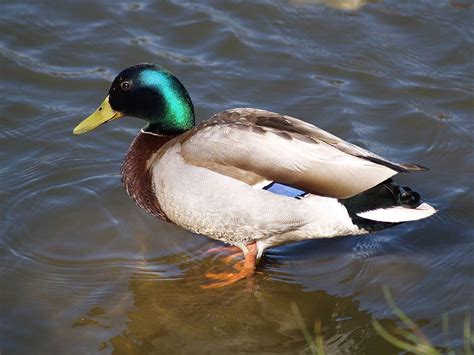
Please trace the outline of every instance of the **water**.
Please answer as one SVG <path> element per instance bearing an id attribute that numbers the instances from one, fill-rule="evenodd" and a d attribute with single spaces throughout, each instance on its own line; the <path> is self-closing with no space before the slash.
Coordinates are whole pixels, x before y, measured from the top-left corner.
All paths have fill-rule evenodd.
<path id="1" fill-rule="evenodd" d="M 57 2 L 48 0 L 41 2 L 2 1 L 0 17 L 1 114 L 0 125 L 0 281 L 0 350 L 2 354 L 179 353 L 310 353 L 291 305 L 295 304 L 312 335 L 315 322 L 320 322 L 327 354 L 388 354 L 401 352 L 378 335 L 370 321 L 377 318 L 390 332 L 402 327 L 383 296 L 382 286 L 388 286 L 396 302 L 420 327 L 434 345 L 464 351 L 463 324 L 469 314 L 473 318 L 473 105 L 473 2 L 461 1 L 357 1 L 353 10 L 340 10 L 342 1 L 168 2 Z M 143 122 L 127 118 L 80 137 L 72 137 L 72 128 L 100 104 L 114 76 L 122 69 L 137 62 L 156 62 L 175 72 L 190 92 L 200 121 L 225 108 L 246 106 L 267 109 L 302 118 L 343 138 L 396 161 L 418 163 L 431 167 L 429 172 L 400 176 L 399 181 L 413 186 L 440 211 L 434 218 L 404 225 L 369 236 L 304 242 L 270 250 L 252 284 L 243 282 L 218 290 L 201 290 L 205 273 L 223 266 L 218 257 L 205 252 L 219 244 L 148 216 L 129 199 L 121 186 L 119 172 L 122 156 Z M 442 314 L 449 315 L 449 332 L 442 332 Z"/>

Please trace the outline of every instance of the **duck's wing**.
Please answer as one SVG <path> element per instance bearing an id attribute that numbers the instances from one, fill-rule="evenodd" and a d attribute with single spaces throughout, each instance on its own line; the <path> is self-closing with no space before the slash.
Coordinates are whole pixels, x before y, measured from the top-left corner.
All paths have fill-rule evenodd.
<path id="1" fill-rule="evenodd" d="M 188 163 L 207 168 L 238 179 L 253 185 L 276 181 L 316 194 L 339 198 L 348 198 L 372 187 L 400 172 L 427 170 L 423 166 L 412 164 L 397 164 L 343 140 L 315 126 L 295 118 L 263 110 L 241 108 L 220 112 L 197 126 L 183 137 L 181 154 Z"/>

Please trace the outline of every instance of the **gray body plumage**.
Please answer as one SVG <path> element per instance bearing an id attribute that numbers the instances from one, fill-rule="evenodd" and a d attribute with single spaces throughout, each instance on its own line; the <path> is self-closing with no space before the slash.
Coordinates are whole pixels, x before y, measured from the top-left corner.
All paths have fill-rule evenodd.
<path id="1" fill-rule="evenodd" d="M 266 248 L 291 242 L 307 239 L 366 233 L 367 231 L 354 224 L 347 210 L 337 199 L 351 197 L 373 187 L 399 172 L 425 169 L 414 164 L 396 164 L 342 140 L 314 126 L 294 118 L 256 109 L 235 109 L 219 113 L 184 134 L 172 139 L 164 145 L 147 160 L 146 167 L 150 172 L 153 190 L 160 208 L 168 220 L 187 230 L 238 246 L 244 250 L 246 245 L 256 240 L 259 257 Z M 302 199 L 278 195 L 261 188 L 274 180 L 308 192 Z M 429 208 L 418 212 L 415 219 L 424 218 L 436 211 L 424 203 Z"/>
<path id="2" fill-rule="evenodd" d="M 259 251 L 272 246 L 305 239 L 340 235 L 355 234 L 363 232 L 353 224 L 346 210 L 336 199 L 311 195 L 299 200 L 290 197 L 277 195 L 267 191 L 253 187 L 241 181 L 205 168 L 186 163 L 181 154 L 181 144 L 171 146 L 153 166 L 152 174 L 155 192 L 163 211 L 170 220 L 182 228 L 241 247 L 253 241 L 257 241 Z"/>

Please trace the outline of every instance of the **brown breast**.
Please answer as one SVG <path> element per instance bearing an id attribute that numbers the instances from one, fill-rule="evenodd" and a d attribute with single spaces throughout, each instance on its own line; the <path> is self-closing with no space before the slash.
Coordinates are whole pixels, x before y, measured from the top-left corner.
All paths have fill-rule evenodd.
<path id="1" fill-rule="evenodd" d="M 150 134 L 141 131 L 135 139 L 134 139 L 127 152 L 122 165 L 122 182 L 128 194 L 140 207 L 144 209 L 150 214 L 154 216 L 168 221 L 168 219 L 161 209 L 153 189 L 151 171 L 151 163 L 150 159 L 155 158 L 162 146 L 174 137 L 172 136 L 162 136 Z"/>

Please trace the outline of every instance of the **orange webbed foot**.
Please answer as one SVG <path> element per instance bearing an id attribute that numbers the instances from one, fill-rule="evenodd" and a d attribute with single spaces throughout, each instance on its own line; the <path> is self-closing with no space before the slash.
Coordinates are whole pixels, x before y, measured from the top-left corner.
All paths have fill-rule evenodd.
<path id="1" fill-rule="evenodd" d="M 214 253 L 221 253 L 228 254 L 227 256 L 220 259 L 221 260 L 225 263 L 228 264 L 232 263 L 236 259 L 242 256 L 242 250 L 239 248 L 235 246 L 223 246 L 221 247 L 215 247 L 210 249 L 205 252 L 209 254 Z"/>
<path id="2" fill-rule="evenodd" d="M 206 277 L 215 281 L 208 284 L 200 286 L 204 289 L 211 288 L 218 288 L 230 285 L 242 279 L 251 277 L 255 274 L 256 258 L 257 253 L 256 242 L 247 245 L 248 252 L 245 255 L 245 260 L 237 263 L 234 265 L 234 269 L 238 272 L 237 273 L 233 272 L 213 273 L 210 272 L 206 274 Z M 228 263 L 234 259 L 239 254 L 234 254 L 224 258 L 224 262 Z"/>

